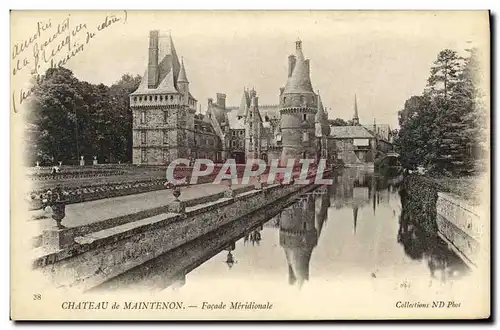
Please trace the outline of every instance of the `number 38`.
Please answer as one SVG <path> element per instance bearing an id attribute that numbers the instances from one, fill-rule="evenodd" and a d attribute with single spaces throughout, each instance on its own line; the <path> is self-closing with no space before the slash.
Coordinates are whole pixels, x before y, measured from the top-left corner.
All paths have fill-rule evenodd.
<path id="1" fill-rule="evenodd" d="M 33 300 L 41 300 L 42 298 L 41 294 L 37 293 L 38 294 L 33 294 Z"/>

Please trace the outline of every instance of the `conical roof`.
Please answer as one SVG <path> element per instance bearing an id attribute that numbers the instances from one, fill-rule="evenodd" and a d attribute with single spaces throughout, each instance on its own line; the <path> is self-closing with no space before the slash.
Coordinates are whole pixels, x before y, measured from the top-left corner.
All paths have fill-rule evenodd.
<path id="1" fill-rule="evenodd" d="M 183 57 L 181 60 L 181 64 L 179 76 L 177 82 L 189 82 L 187 78 L 187 77 L 183 60 Z"/>
<path id="2" fill-rule="evenodd" d="M 302 50 L 300 41 L 298 41 L 296 45 L 296 61 L 295 66 L 291 75 L 288 79 L 284 89 L 284 94 L 295 93 L 314 93 L 310 78 L 309 60 L 305 60 Z"/>

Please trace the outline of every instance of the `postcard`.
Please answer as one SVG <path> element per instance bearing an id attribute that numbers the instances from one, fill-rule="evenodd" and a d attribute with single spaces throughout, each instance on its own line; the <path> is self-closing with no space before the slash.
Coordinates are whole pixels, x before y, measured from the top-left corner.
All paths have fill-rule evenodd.
<path id="1" fill-rule="evenodd" d="M 11 320 L 329 320 L 480 319 L 490 318 L 490 13 L 486 11 L 176 11 L 160 10 L 30 11 L 14 10 L 10 12 L 11 40 L 10 50 L 11 206 L 10 230 L 11 248 Z"/>

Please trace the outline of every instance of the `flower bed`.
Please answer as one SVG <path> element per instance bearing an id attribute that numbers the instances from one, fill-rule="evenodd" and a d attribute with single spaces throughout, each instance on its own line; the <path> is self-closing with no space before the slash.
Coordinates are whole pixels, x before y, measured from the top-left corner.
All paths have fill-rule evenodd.
<path id="1" fill-rule="evenodd" d="M 72 179 L 94 177 L 100 177 L 111 176 L 122 175 L 126 172 L 122 170 L 96 169 L 90 170 L 89 169 L 82 171 L 72 170 L 68 171 L 64 170 L 60 172 L 55 175 L 55 179 Z M 38 181 L 53 180 L 53 174 L 50 172 L 42 172 L 40 173 L 36 173 L 28 175 L 29 178 L 34 181 Z"/>
<path id="2" fill-rule="evenodd" d="M 168 180 L 164 177 L 160 178 L 141 179 L 125 182 L 101 183 L 90 184 L 74 187 L 66 187 L 68 204 L 122 196 L 142 193 L 170 188 L 166 185 Z M 179 179 L 186 177 L 186 183 L 178 186 L 184 186 L 189 185 L 192 173 L 192 167 L 182 167 L 178 166 L 174 172 L 174 178 Z M 199 177 L 197 183 L 198 184 L 213 182 L 220 171 L 222 165 L 217 164 L 214 169 L 211 175 Z M 40 197 L 46 190 L 36 190 L 31 195 L 31 199 L 32 209 L 39 209 L 41 206 Z M 237 166 L 237 174 L 240 179 L 243 175 L 246 166 Z M 268 167 L 264 173 L 268 173 Z"/>

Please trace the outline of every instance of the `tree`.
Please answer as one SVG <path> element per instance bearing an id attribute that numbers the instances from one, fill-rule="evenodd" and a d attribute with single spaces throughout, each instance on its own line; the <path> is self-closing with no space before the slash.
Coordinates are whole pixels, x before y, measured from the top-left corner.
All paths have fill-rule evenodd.
<path id="1" fill-rule="evenodd" d="M 27 138 L 29 161 L 32 165 L 37 160 L 46 165 L 55 164 L 59 161 L 66 163 L 77 163 L 81 154 L 88 159 L 93 156 L 97 156 L 100 162 L 130 161 L 132 157 L 132 116 L 129 104 L 129 94 L 136 90 L 141 80 L 140 76 L 123 75 L 121 80 L 109 87 L 103 84 L 94 85 L 87 82 L 79 81 L 70 70 L 60 67 L 47 70 L 44 76 L 35 78 L 33 95 L 30 99 L 30 109 L 26 114 Z"/>
<path id="2" fill-rule="evenodd" d="M 433 135 L 430 142 L 432 147 L 428 156 L 428 161 L 429 169 L 433 172 L 448 175 L 453 175 L 460 174 L 468 170 L 470 166 L 467 161 L 467 148 L 469 137 L 466 133 L 466 129 L 467 125 L 464 116 L 471 111 L 471 94 L 466 86 L 467 84 L 464 80 L 464 69 L 465 71 L 464 59 L 459 57 L 456 52 L 447 49 L 440 52 L 431 70 L 431 75 L 428 81 L 428 85 L 433 105 L 436 112 L 436 119 L 434 125 Z"/>
<path id="3" fill-rule="evenodd" d="M 130 100 L 129 95 L 137 89 L 142 79 L 140 75 L 133 76 L 129 74 L 124 74 L 121 79 L 112 85 L 109 90 L 110 96 L 110 103 L 113 110 L 112 114 L 113 122 L 122 124 L 116 127 L 117 130 L 112 144 L 113 150 L 118 150 L 121 151 L 113 155 L 113 160 L 132 161 L 132 114 L 130 106 Z"/>
<path id="4" fill-rule="evenodd" d="M 421 96 L 413 96 L 406 101 L 404 109 L 399 112 L 399 119 L 400 129 L 394 143 L 400 153 L 403 166 L 410 168 L 420 165 L 426 166 L 430 173 L 449 175 L 462 175 L 473 170 L 481 153 L 476 151 L 485 149 L 486 134 L 482 134 L 487 123 L 478 88 L 478 62 L 474 50 L 470 50 L 470 56 L 466 58 L 460 58 L 455 51 L 443 50 L 438 55 L 431 70 L 428 85 Z"/>
<path id="5" fill-rule="evenodd" d="M 461 69 L 461 58 L 457 55 L 456 51 L 445 49 L 439 53 L 433 67 L 431 69 L 431 74 L 428 80 L 428 87 L 431 94 L 442 96 L 447 99 L 451 91 L 458 82 L 460 69 Z"/>
<path id="6" fill-rule="evenodd" d="M 351 120 L 346 121 L 343 119 L 339 118 L 335 118 L 328 121 L 330 126 L 352 126 L 353 124 Z"/>
<path id="7" fill-rule="evenodd" d="M 401 163 L 405 168 L 414 169 L 418 166 L 426 163 L 426 156 L 429 152 L 429 142 L 433 125 L 434 115 L 431 106 L 430 98 L 426 95 L 420 96 L 413 96 L 405 102 L 405 108 L 398 112 L 398 117 L 400 128 L 395 140 L 396 149 L 401 156 Z"/>
<path id="8" fill-rule="evenodd" d="M 36 155 L 35 157 L 47 163 L 54 163 L 61 161 L 73 160 L 77 157 L 76 142 L 76 128 L 80 123 L 75 115 L 78 105 L 82 103 L 83 98 L 78 89 L 79 83 L 70 70 L 63 68 L 52 68 L 47 70 L 44 76 L 40 77 L 34 87 L 33 98 L 30 109 L 28 110 L 27 121 L 36 132 Z"/>

